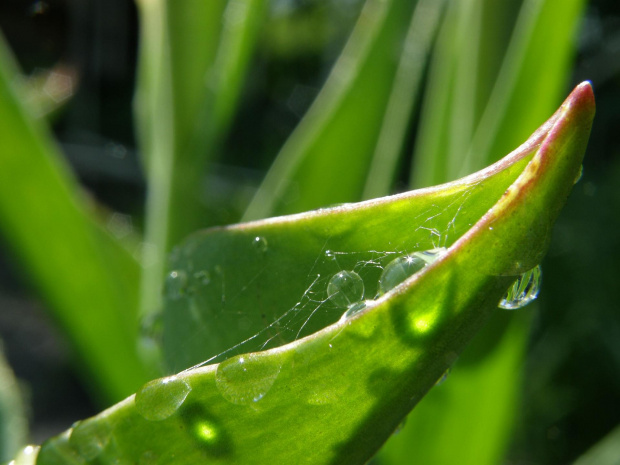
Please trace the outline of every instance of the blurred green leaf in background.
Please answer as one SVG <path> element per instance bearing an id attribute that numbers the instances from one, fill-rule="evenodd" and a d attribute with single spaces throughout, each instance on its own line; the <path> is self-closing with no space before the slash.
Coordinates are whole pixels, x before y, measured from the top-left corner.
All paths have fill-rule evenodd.
<path id="1" fill-rule="evenodd" d="M 163 313 L 162 290 L 171 284 L 168 258 L 174 247 L 197 229 L 351 202 L 449 181 L 480 169 L 514 149 L 550 115 L 577 81 L 591 79 L 597 92 L 598 112 L 582 177 L 554 231 L 540 299 L 531 310 L 510 314 L 498 311 L 456 363 L 447 381 L 430 392 L 374 460 L 382 464 L 419 463 L 569 463 L 620 424 L 620 414 L 613 408 L 620 390 L 620 321 L 614 287 L 619 275 L 620 244 L 617 235 L 618 128 L 620 7 L 614 0 L 419 0 L 405 3 L 395 0 L 176 0 L 97 0 L 81 3 L 52 0 L 0 4 L 0 28 L 7 39 L 0 51 L 0 333 L 10 366 L 32 385 L 32 438 L 36 443 L 136 391 L 142 383 L 228 349 L 225 345 L 203 355 L 193 352 L 201 341 L 236 341 L 274 330 L 274 343 L 288 341 L 271 306 L 263 319 L 249 325 L 242 315 L 230 322 L 203 319 L 190 340 L 174 329 L 192 325 L 194 315 L 176 317 L 174 302 Z M 434 246 L 446 242 L 444 232 L 428 228 Z M 53 331 L 32 297 L 40 298 L 54 323 Z M 85 388 L 97 406 L 75 399 Z M 613 448 L 614 434 L 592 451 Z M 45 372 L 59 388 L 45 387 Z M 235 282 L 235 286 L 252 288 L 253 282 Z"/>

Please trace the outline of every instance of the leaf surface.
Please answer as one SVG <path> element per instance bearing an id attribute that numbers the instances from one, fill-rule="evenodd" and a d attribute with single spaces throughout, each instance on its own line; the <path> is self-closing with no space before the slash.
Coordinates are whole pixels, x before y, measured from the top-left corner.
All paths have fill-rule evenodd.
<path id="1" fill-rule="evenodd" d="M 267 275 L 279 280 L 281 286 L 264 287 L 259 294 L 252 292 L 250 306 L 237 308 L 238 316 L 261 310 L 261 302 L 287 301 L 293 293 L 300 299 L 314 270 L 346 270 L 348 265 L 326 254 L 326 243 L 336 251 L 349 251 L 353 254 L 389 250 L 391 237 L 400 255 L 438 245 L 421 225 L 440 230 L 448 250 L 434 262 L 376 300 L 367 300 L 365 308 L 299 340 L 262 352 L 234 356 L 221 363 L 182 372 L 177 376 L 149 383 L 133 396 L 43 444 L 37 464 L 138 462 L 147 463 L 307 463 L 358 464 L 368 461 L 408 413 L 442 375 L 484 323 L 497 311 L 497 303 L 517 275 L 537 265 L 547 249 L 550 230 L 578 175 L 594 112 L 593 94 L 588 83 L 579 86 L 555 115 L 520 148 L 489 168 L 454 183 L 368 202 L 203 232 L 189 239 L 177 253 L 177 265 L 184 264 L 187 280 L 178 281 L 181 269 L 176 269 L 168 288 L 173 302 L 194 301 L 200 288 L 190 288 L 190 265 L 220 266 L 220 277 L 229 272 L 250 273 L 255 282 Z M 251 280 L 231 289 L 239 274 L 221 287 L 214 310 L 224 302 L 231 305 L 251 287 Z M 372 297 L 374 276 L 358 271 Z M 269 253 L 276 257 L 279 266 L 263 270 Z M 217 283 L 201 272 L 198 276 L 206 288 Z M 205 254 L 230 261 L 201 263 Z M 295 279 L 304 276 L 301 295 Z M 170 305 L 170 312 L 182 311 L 180 306 Z M 186 335 L 181 344 L 195 336 Z"/>

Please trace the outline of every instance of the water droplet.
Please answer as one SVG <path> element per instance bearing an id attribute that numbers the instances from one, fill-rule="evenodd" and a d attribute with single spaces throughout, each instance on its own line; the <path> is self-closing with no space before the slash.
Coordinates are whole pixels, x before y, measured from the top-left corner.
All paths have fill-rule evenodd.
<path id="1" fill-rule="evenodd" d="M 148 420 L 155 421 L 163 420 L 173 415 L 181 406 L 192 389 L 186 381 L 175 376 L 165 377 L 147 383 L 136 393 L 135 400 L 136 409 L 141 416 Z"/>
<path id="2" fill-rule="evenodd" d="M 438 386 L 444 383 L 450 374 L 451 372 L 451 367 L 447 368 L 440 378 L 436 381 L 435 386 Z"/>
<path id="3" fill-rule="evenodd" d="M 577 184 L 581 179 L 583 175 L 583 165 L 581 165 L 577 174 L 574 181 L 574 184 Z"/>
<path id="4" fill-rule="evenodd" d="M 366 308 L 367 305 L 365 301 L 359 301 L 349 306 L 349 308 L 343 313 L 342 318 L 343 319 L 348 319 L 359 313 Z"/>
<path id="5" fill-rule="evenodd" d="M 387 265 L 383 271 L 379 280 L 379 289 L 381 294 L 388 292 L 402 282 L 425 267 L 427 263 L 422 258 L 411 255 L 396 258 Z"/>
<path id="6" fill-rule="evenodd" d="M 335 254 L 334 252 L 330 250 L 326 250 L 325 253 L 325 257 L 330 260 L 335 260 L 336 258 Z"/>
<path id="7" fill-rule="evenodd" d="M 73 426 L 69 440 L 70 445 L 77 451 L 80 456 L 89 461 L 100 455 L 108 444 L 111 436 L 111 431 L 107 421 L 100 419 L 93 419 L 78 422 Z"/>
<path id="8" fill-rule="evenodd" d="M 499 304 L 499 308 L 510 310 L 519 309 L 525 306 L 537 298 L 539 292 L 542 272 L 540 264 L 532 269 L 522 274 L 512 285 L 508 290 Z"/>
<path id="9" fill-rule="evenodd" d="M 407 418 L 406 416 L 399 424 L 393 432 L 392 435 L 396 435 L 400 433 L 406 425 L 408 416 Z"/>
<path id="10" fill-rule="evenodd" d="M 165 283 L 165 292 L 167 297 L 174 300 L 177 300 L 181 298 L 186 294 L 188 281 L 187 275 L 185 271 L 181 270 L 174 270 L 168 274 Z"/>
<path id="11" fill-rule="evenodd" d="M 193 276 L 194 281 L 198 284 L 204 285 L 208 285 L 211 281 L 211 277 L 209 272 L 205 270 L 201 270 L 194 273 Z"/>
<path id="12" fill-rule="evenodd" d="M 252 246 L 257 250 L 263 253 L 267 251 L 268 247 L 268 245 L 267 241 L 264 237 L 260 236 L 256 236 L 253 240 L 252 242 Z"/>
<path id="13" fill-rule="evenodd" d="M 414 274 L 420 271 L 427 265 L 431 264 L 447 252 L 445 247 L 440 247 L 423 251 L 418 251 L 406 256 L 398 257 L 388 264 L 383 271 L 379 280 L 379 294 L 383 294 L 389 291 Z"/>
<path id="14" fill-rule="evenodd" d="M 281 364 L 272 355 L 268 356 L 256 354 L 246 354 L 224 361 L 218 365 L 215 376 L 216 386 L 224 398 L 230 402 L 236 404 L 245 405 L 260 401 L 272 387 L 281 370 Z"/>
<path id="15" fill-rule="evenodd" d="M 355 271 L 345 271 L 347 270 L 336 273 L 330 280 L 327 287 L 327 294 L 331 301 L 338 307 L 347 307 L 360 301 L 364 295 L 364 284 L 362 279 Z"/>
<path id="16" fill-rule="evenodd" d="M 412 256 L 423 259 L 427 264 L 431 264 L 444 255 L 447 251 L 446 247 L 439 247 L 431 249 L 412 253 Z"/>

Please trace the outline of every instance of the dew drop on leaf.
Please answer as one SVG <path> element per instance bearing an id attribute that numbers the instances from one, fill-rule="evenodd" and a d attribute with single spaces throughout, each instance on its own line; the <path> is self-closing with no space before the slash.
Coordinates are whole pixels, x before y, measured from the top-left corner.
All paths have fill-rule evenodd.
<path id="1" fill-rule="evenodd" d="M 499 304 L 500 309 L 513 310 L 522 308 L 537 298 L 540 288 L 542 271 L 540 265 L 522 274 L 510 287 Z"/>
<path id="2" fill-rule="evenodd" d="M 435 386 L 438 386 L 444 383 L 450 374 L 451 372 L 451 368 L 448 368 L 437 381 L 436 380 Z"/>
<path id="3" fill-rule="evenodd" d="M 366 308 L 367 305 L 365 301 L 359 301 L 349 306 L 347 310 L 343 313 L 342 318 L 343 319 L 348 319 L 354 316 L 359 313 Z"/>
<path id="4" fill-rule="evenodd" d="M 182 270 L 175 270 L 170 272 L 166 278 L 165 283 L 165 291 L 166 297 L 173 300 L 177 300 L 181 298 L 185 295 L 187 291 L 188 279 L 186 272 Z"/>
<path id="5" fill-rule="evenodd" d="M 427 250 L 418 252 L 414 252 L 412 255 L 423 260 L 428 264 L 432 264 L 434 262 L 446 253 L 447 249 L 444 247 L 439 247 Z"/>
<path id="6" fill-rule="evenodd" d="M 254 403 L 260 401 L 272 387 L 281 370 L 281 366 L 278 361 L 268 357 L 262 357 L 255 354 L 247 354 L 234 357 L 219 364 L 216 370 L 215 380 L 217 389 L 225 399 L 232 403 L 241 405 Z"/>
<path id="7" fill-rule="evenodd" d="M 147 383 L 138 390 L 135 397 L 135 403 L 138 413 L 147 420 L 156 421 L 163 420 L 173 415 L 181 406 L 192 389 L 186 381 L 175 376 L 165 377 Z"/>
<path id="8" fill-rule="evenodd" d="M 386 293 L 411 276 L 419 271 L 426 266 L 426 262 L 420 258 L 411 255 L 396 258 L 385 267 L 379 280 L 379 289 L 381 294 Z"/>
<path id="9" fill-rule="evenodd" d="M 425 266 L 434 262 L 446 252 L 445 248 L 441 247 L 424 251 L 415 252 L 409 255 L 398 257 L 388 264 L 383 271 L 379 280 L 379 293 L 383 294 L 391 290 L 411 276 L 423 269 Z"/>
<path id="10" fill-rule="evenodd" d="M 407 417 L 405 417 L 399 424 L 396 428 L 392 433 L 392 435 L 397 435 L 403 430 L 406 425 L 407 421 Z"/>
<path id="11" fill-rule="evenodd" d="M 256 236 L 253 240 L 252 242 L 252 246 L 257 250 L 260 252 L 265 253 L 268 249 L 268 245 L 267 241 L 264 237 L 260 236 Z"/>
<path id="12" fill-rule="evenodd" d="M 364 293 L 364 284 L 362 279 L 355 271 L 348 271 L 341 271 L 332 276 L 327 287 L 327 294 L 332 303 L 339 307 L 348 307 L 362 300 Z"/>
<path id="13" fill-rule="evenodd" d="M 581 165 L 579 171 L 576 176 L 574 182 L 574 184 L 577 184 L 581 179 L 583 175 L 583 165 Z"/>
<path id="14" fill-rule="evenodd" d="M 110 441 L 111 434 L 111 430 L 107 422 L 100 420 L 87 420 L 78 422 L 73 426 L 69 440 L 70 445 L 76 450 L 81 457 L 88 461 L 92 460 L 101 454 Z"/>

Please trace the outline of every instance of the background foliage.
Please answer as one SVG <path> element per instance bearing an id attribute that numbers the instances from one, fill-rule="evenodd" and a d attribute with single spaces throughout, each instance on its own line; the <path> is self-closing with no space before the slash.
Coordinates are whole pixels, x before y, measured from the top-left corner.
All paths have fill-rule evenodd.
<path id="1" fill-rule="evenodd" d="M 428 68 L 420 65 L 428 50 L 423 44 L 434 37 L 432 2 L 418 2 L 427 9 L 423 21 L 415 19 L 413 4 L 377 1 L 366 22 L 354 28 L 362 3 L 355 1 L 299 1 L 247 2 L 252 7 L 239 13 L 219 2 L 210 12 L 203 2 L 187 2 L 187 10 L 156 11 L 158 2 L 142 2 L 137 10 L 128 2 L 16 2 L 1 5 L 0 26 L 28 79 L 25 85 L 32 107 L 54 122 L 54 132 L 72 168 L 97 204 L 83 202 L 130 253 L 116 265 L 124 286 L 103 296 L 122 299 L 130 317 L 137 309 L 137 260 L 153 266 L 142 274 L 141 312 L 150 313 L 157 305 L 156 293 L 163 261 L 151 258 L 158 247 L 167 248 L 196 228 L 256 217 L 307 209 L 406 189 L 411 171 L 414 184 L 433 184 L 465 174 L 510 151 L 547 117 L 576 81 L 591 79 L 597 94 L 598 112 L 582 178 L 558 224 L 549 256 L 543 264 L 544 287 L 536 309 L 514 316 L 501 315 L 458 364 L 448 383 L 428 396 L 378 460 L 399 464 L 411 447 L 430 460 L 449 442 L 462 460 L 468 442 L 491 463 L 509 447 L 509 463 L 565 463 L 582 454 L 620 421 L 612 407 L 619 391 L 620 331 L 614 285 L 619 275 L 616 227 L 619 198 L 614 188 L 620 175 L 617 159 L 618 31 L 620 12 L 615 2 L 505 2 L 447 1 Z M 73 323 L 126 325 L 130 334 L 136 319 L 94 323 L 71 316 L 85 313 L 79 300 L 54 293 L 53 279 L 69 284 L 84 278 L 83 267 L 60 261 L 48 279 L 24 267 L 14 249 L 15 230 L 4 230 L 0 327 L 7 358 L 19 378 L 27 381 L 31 393 L 33 441 L 38 442 L 131 390 L 156 370 L 108 352 L 128 342 L 108 341 L 98 354 L 68 355 L 86 329 L 66 330 Z M 75 303 L 75 309 L 53 317 L 71 337 L 71 343 L 60 342 L 30 291 L 33 281 L 54 308 L 67 308 L 62 299 Z M 209 63 L 218 64 L 209 75 L 211 88 L 223 92 L 200 95 L 200 79 Z M 138 379 L 103 375 L 102 367 L 120 371 L 121 360 Z M 138 13 L 143 19 L 139 75 L 135 74 Z M 135 78 L 143 92 L 136 101 L 139 124 L 134 129 L 131 105 Z M 170 187 L 177 197 L 152 195 L 146 201 L 144 175 L 159 193 Z M 479 412 L 479 423 L 462 422 L 469 409 Z M 156 33 L 164 14 L 171 37 Z M 35 239 L 36 247 L 51 248 L 56 237 L 49 233 L 49 245 Z M 21 188 L 5 182 L 4 198 Z M 153 248 L 139 249 L 142 231 Z M 110 381 L 109 387 L 93 381 L 93 373 Z M 200 192 L 199 198 L 183 189 L 185 182 Z M 576 40 L 571 26 L 583 14 Z M 200 18 L 212 18 L 213 27 L 203 27 Z M 86 398 L 85 387 L 98 403 L 96 408 Z M 341 182 L 320 183 L 335 173 Z M 26 227 L 48 231 L 46 226 L 33 222 Z M 500 344 L 488 334 L 505 332 Z M 482 398 L 488 403 L 486 410 L 471 400 Z M 192 26 L 203 31 L 202 37 L 191 36 Z M 171 197 L 178 210 L 161 204 Z M 39 187 L 49 197 L 55 187 Z M 250 201 L 260 185 L 260 201 Z M 473 463 L 483 463 L 479 456 L 468 455 Z M 476 425 L 480 440 L 470 440 Z M 58 238 L 66 225 L 58 220 Z M 172 165 L 176 177 L 165 178 Z M 337 61 L 346 42 L 345 59 Z M 525 380 L 517 374 L 525 364 Z M 101 283 L 114 277 L 94 277 Z"/>

